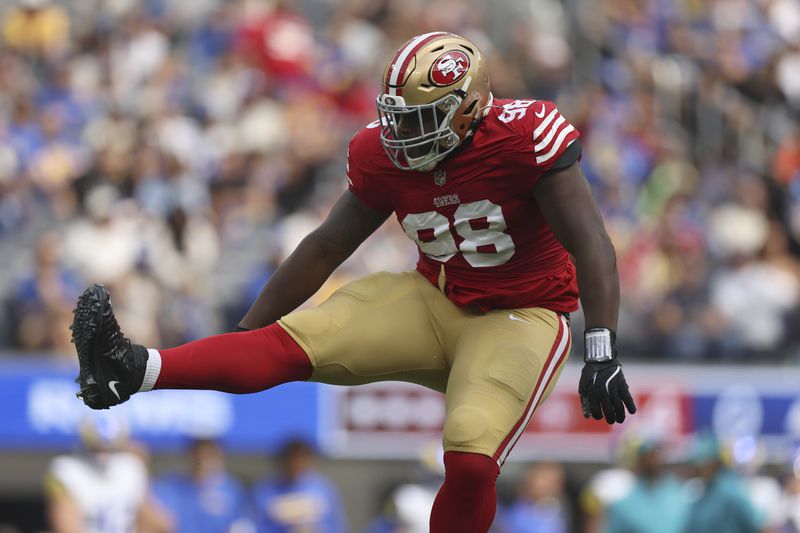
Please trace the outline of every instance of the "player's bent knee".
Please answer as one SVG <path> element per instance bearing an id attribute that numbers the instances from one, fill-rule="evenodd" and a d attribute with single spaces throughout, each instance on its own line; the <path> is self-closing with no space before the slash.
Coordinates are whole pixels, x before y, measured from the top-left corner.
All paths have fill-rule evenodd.
<path id="1" fill-rule="evenodd" d="M 467 446 L 478 441 L 486 433 L 489 428 L 489 413 L 477 407 L 471 406 L 460 406 L 447 415 L 444 430 L 445 449 L 449 445 L 459 446 L 457 447 Z"/>

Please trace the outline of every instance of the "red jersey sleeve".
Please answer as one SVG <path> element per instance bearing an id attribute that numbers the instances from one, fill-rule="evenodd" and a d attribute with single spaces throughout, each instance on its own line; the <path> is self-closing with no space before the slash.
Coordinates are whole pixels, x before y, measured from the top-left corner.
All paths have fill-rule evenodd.
<path id="1" fill-rule="evenodd" d="M 519 154 L 525 166 L 530 169 L 529 178 L 533 184 L 551 168 L 574 142 L 580 138 L 580 133 L 559 111 L 553 102 L 540 100 L 536 100 L 525 109 L 525 113 L 515 124 L 517 131 L 522 137 L 521 142 L 518 146 Z"/>
<path id="2" fill-rule="evenodd" d="M 580 137 L 578 130 L 561 114 L 553 102 L 545 101 L 538 101 L 533 104 L 534 110 L 534 115 L 532 138 L 536 167 L 541 171 L 547 171 L 571 144 Z"/>
<path id="3" fill-rule="evenodd" d="M 389 212 L 393 211 L 386 194 L 381 194 L 381 188 L 378 183 L 375 176 L 370 176 L 368 172 L 365 172 L 362 165 L 375 155 L 367 144 L 371 136 L 369 130 L 362 130 L 354 135 L 349 144 L 346 161 L 346 167 L 349 190 L 366 206 L 377 211 Z"/>

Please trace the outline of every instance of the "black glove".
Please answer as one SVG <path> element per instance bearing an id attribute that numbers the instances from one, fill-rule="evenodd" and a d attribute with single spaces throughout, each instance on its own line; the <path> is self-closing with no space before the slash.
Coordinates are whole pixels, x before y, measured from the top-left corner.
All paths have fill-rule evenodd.
<path id="1" fill-rule="evenodd" d="M 582 371 L 579 386 L 579 392 L 584 418 L 591 416 L 596 420 L 600 420 L 604 417 L 609 424 L 624 422 L 626 416 L 625 409 L 631 414 L 636 413 L 636 407 L 623 373 L 621 364 L 616 360 L 615 335 L 613 331 L 601 328 L 594 328 L 586 331 L 585 365 Z"/>

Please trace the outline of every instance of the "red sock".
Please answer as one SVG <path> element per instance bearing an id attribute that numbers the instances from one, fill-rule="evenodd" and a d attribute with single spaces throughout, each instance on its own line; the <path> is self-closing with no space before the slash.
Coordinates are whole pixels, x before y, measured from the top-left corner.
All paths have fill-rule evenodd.
<path id="1" fill-rule="evenodd" d="M 445 480 L 436 497 L 431 514 L 430 525 L 430 533 L 484 533 L 488 531 L 494 519 L 496 508 L 496 480 L 500 470 L 495 460 L 488 456 L 476 453 L 458 452 L 446 452 L 444 456 L 445 468 Z"/>
<path id="2" fill-rule="evenodd" d="M 223 334 L 202 339 L 169 349 L 159 350 L 162 360 L 161 370 L 154 388 L 159 389 L 207 389 L 235 393 L 248 393 L 261 391 L 285 382 L 305 380 L 311 376 L 312 366 L 305 352 L 284 329 L 277 324 L 251 331 Z"/>

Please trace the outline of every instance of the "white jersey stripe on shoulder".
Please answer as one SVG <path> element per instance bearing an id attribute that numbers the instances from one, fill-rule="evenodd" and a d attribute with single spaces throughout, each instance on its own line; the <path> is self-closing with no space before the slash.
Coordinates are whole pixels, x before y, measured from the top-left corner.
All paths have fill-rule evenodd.
<path id="1" fill-rule="evenodd" d="M 534 132 L 533 136 L 533 140 L 537 139 L 558 113 L 558 109 L 554 109 L 539 125 Z"/>
<path id="2" fill-rule="evenodd" d="M 565 123 L 565 119 L 563 116 L 559 115 L 557 120 L 553 123 L 546 136 L 539 143 L 535 145 L 534 150 L 537 153 L 545 148 L 549 145 L 553 138 L 559 130 L 562 124 Z"/>
<path id="3" fill-rule="evenodd" d="M 537 164 L 540 164 L 547 161 L 551 158 L 556 154 L 563 143 L 568 134 L 575 130 L 572 125 L 568 125 L 568 126 L 564 128 L 556 139 L 552 147 L 549 152 L 541 156 L 537 156 L 536 160 Z"/>
<path id="4" fill-rule="evenodd" d="M 413 51 L 417 45 L 429 37 L 440 34 L 444 34 L 444 32 L 431 32 L 419 36 L 412 40 L 403 50 L 396 60 L 391 66 L 392 71 L 389 80 L 389 85 L 396 85 L 401 74 L 400 69 L 408 57 Z"/>

